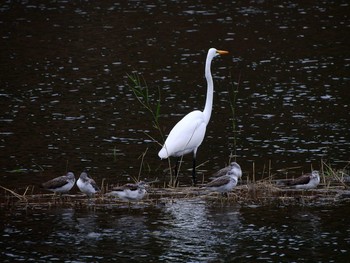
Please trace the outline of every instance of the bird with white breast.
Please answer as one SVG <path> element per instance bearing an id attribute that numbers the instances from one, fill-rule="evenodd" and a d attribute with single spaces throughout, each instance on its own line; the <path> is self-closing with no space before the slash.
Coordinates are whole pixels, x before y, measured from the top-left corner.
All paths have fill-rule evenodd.
<path id="1" fill-rule="evenodd" d="M 77 185 L 80 191 L 85 194 L 90 198 L 100 191 L 100 190 L 96 183 L 92 178 L 88 176 L 87 172 L 83 171 L 85 172 L 82 172 L 78 180 L 77 181 Z"/>
<path id="2" fill-rule="evenodd" d="M 241 168 L 238 163 L 234 162 L 232 162 L 229 166 L 219 170 L 223 173 L 225 170 L 225 174 L 218 177 L 213 180 L 204 186 L 207 189 L 211 191 L 222 193 L 224 195 L 231 191 L 237 185 L 238 179 L 242 177 L 242 172 Z"/>
<path id="3" fill-rule="evenodd" d="M 40 187 L 52 192 L 61 194 L 69 192 L 74 185 L 75 181 L 75 177 L 73 172 L 68 172 L 66 175 L 60 176 L 41 184 Z"/>
<path id="4" fill-rule="evenodd" d="M 179 158 L 184 155 L 189 153 L 193 153 L 192 176 L 193 185 L 196 185 L 196 157 L 198 148 L 201 144 L 205 136 L 207 126 L 209 122 L 211 115 L 213 103 L 213 93 L 214 89 L 213 80 L 211 72 L 211 63 L 214 57 L 221 55 L 228 54 L 228 51 L 218 50 L 214 48 L 210 48 L 207 55 L 205 67 L 205 75 L 207 82 L 207 92 L 205 106 L 203 111 L 195 110 L 184 116 L 173 128 L 170 132 L 162 148 L 158 154 L 161 159 L 165 159 L 171 156 L 178 158 L 175 167 L 175 176 L 179 175 L 177 170 Z"/>
<path id="5" fill-rule="evenodd" d="M 320 178 L 319 171 L 315 170 L 313 170 L 312 173 L 305 174 L 287 183 L 289 184 L 286 184 L 293 187 L 296 189 L 311 189 L 315 188 L 319 185 L 320 181 Z"/>
<path id="6" fill-rule="evenodd" d="M 134 184 L 130 183 L 124 185 L 120 187 L 115 188 L 115 189 L 107 194 L 108 195 L 112 196 L 116 196 L 125 201 L 138 201 L 144 198 L 145 194 L 147 193 L 146 189 L 147 183 L 143 181 Z"/>

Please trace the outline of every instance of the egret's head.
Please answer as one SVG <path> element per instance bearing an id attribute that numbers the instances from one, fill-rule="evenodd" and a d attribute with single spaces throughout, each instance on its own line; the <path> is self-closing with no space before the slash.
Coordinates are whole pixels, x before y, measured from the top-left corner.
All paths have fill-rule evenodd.
<path id="1" fill-rule="evenodd" d="M 208 52 L 208 57 L 214 57 L 220 55 L 224 55 L 229 53 L 228 51 L 220 50 L 218 50 L 214 48 L 210 48 Z"/>

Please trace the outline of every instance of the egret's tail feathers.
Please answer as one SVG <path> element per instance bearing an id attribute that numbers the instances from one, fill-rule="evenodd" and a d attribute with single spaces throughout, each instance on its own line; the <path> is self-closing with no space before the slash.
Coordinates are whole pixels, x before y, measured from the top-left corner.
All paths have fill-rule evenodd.
<path id="1" fill-rule="evenodd" d="M 168 154 L 165 147 L 164 147 L 159 151 L 158 155 L 161 159 L 165 159 L 168 158 Z"/>

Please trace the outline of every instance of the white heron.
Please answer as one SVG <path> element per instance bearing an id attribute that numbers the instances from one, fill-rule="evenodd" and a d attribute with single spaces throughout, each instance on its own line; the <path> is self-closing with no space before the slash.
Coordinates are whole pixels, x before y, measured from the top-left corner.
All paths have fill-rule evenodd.
<path id="1" fill-rule="evenodd" d="M 213 101 L 213 79 L 211 73 L 211 63 L 214 57 L 221 55 L 228 54 L 228 51 L 218 50 L 214 48 L 210 48 L 207 55 L 205 67 L 205 75 L 207 82 L 207 93 L 204 111 L 195 110 L 184 116 L 173 128 L 170 132 L 162 148 L 158 154 L 161 159 L 165 159 L 171 156 L 176 157 L 180 157 L 186 154 L 193 152 L 193 165 L 192 174 L 193 184 L 196 185 L 196 155 L 198 147 L 200 146 L 204 138 L 207 126 L 211 116 Z M 178 160 L 175 167 L 175 176 L 177 173 Z"/>

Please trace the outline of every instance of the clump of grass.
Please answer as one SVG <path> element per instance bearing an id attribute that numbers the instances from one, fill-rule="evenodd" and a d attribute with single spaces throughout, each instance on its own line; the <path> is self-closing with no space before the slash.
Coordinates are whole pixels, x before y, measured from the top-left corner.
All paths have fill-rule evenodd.
<path id="1" fill-rule="evenodd" d="M 238 80 L 235 84 L 234 81 L 231 81 L 231 89 L 228 89 L 229 101 L 230 108 L 232 116 L 231 119 L 232 131 L 233 135 L 233 139 L 231 143 L 229 143 L 230 152 L 230 156 L 229 163 L 231 162 L 231 159 L 236 160 L 237 154 L 237 132 L 238 134 L 237 127 L 236 109 L 237 103 L 236 105 L 238 94 L 238 93 L 240 82 L 241 75 L 239 74 Z M 230 76 L 232 80 L 232 75 L 230 75 Z"/>
<path id="2" fill-rule="evenodd" d="M 151 99 L 150 90 L 145 80 L 140 75 L 136 73 L 132 73 L 127 75 L 131 83 L 129 86 L 138 102 L 149 112 L 152 118 L 152 122 L 153 126 L 159 133 L 162 141 L 164 141 L 164 136 L 161 128 L 159 124 L 160 111 L 161 107 L 161 93 L 159 88 L 157 89 L 158 93 L 158 98 L 155 103 Z M 157 142 L 158 141 L 151 137 L 151 139 Z"/>
<path id="3" fill-rule="evenodd" d="M 346 188 L 350 187 L 346 184 L 345 179 L 347 176 L 349 179 L 349 174 L 346 173 L 346 169 L 350 166 L 350 162 L 348 162 L 344 168 L 340 169 L 336 169 L 332 168 L 331 164 L 327 164 L 324 160 L 321 160 L 321 170 L 322 178 L 323 182 L 327 188 L 329 188 L 331 184 L 337 183 L 341 185 Z"/>
<path id="4" fill-rule="evenodd" d="M 134 71 L 133 73 L 127 75 L 131 83 L 128 85 L 132 91 L 134 95 L 137 100 L 141 105 L 150 115 L 152 120 L 152 124 L 154 128 L 158 131 L 160 137 L 160 141 L 164 143 L 164 135 L 160 126 L 159 121 L 161 105 L 161 93 L 159 87 L 157 90 L 157 97 L 156 101 L 152 100 L 153 95 L 150 90 L 144 78 Z M 171 162 L 169 157 L 168 160 L 168 164 L 170 173 L 170 177 L 169 186 L 175 187 L 178 181 L 177 175 L 173 176 Z M 162 147 L 163 143 L 161 143 L 148 133 L 143 133 L 147 136 L 156 143 Z M 144 158 L 144 155 L 142 155 L 142 162 Z"/>
<path id="5" fill-rule="evenodd" d="M 0 185 L 0 188 L 10 193 L 14 196 L 20 200 L 24 200 L 23 201 L 27 200 L 25 196 L 27 191 L 29 187 L 29 185 L 26 189 L 23 195 L 21 195 L 12 190 L 7 188 Z"/>

